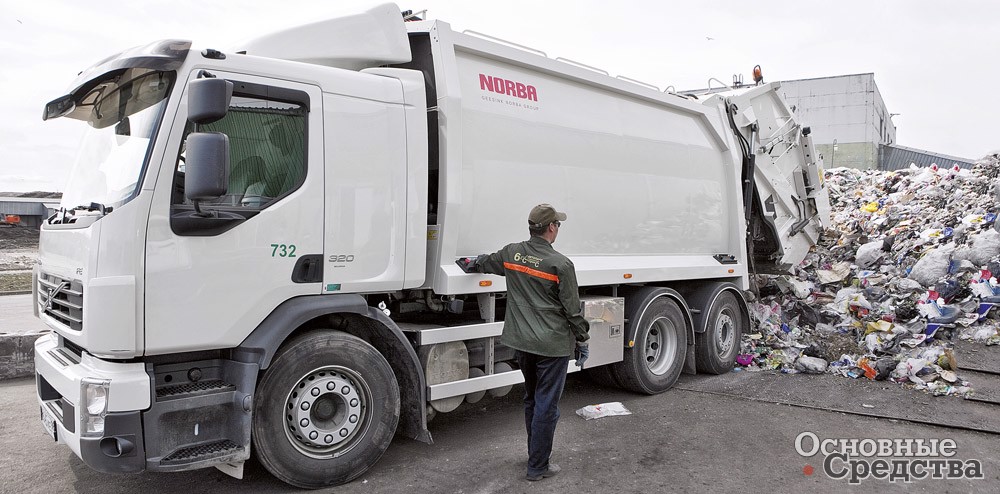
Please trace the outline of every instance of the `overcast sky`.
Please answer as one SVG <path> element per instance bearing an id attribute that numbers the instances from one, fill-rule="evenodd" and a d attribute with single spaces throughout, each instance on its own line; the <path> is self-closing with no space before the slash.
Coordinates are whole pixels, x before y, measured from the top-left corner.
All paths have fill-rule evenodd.
<path id="1" fill-rule="evenodd" d="M 428 17 L 449 22 L 453 29 L 482 32 L 542 50 L 552 57 L 563 57 L 664 88 L 704 88 L 710 76 L 729 83 L 736 72 L 750 82 L 752 66 L 761 64 L 767 81 L 797 79 L 872 72 L 897 126 L 897 144 L 976 160 L 1000 148 L 1000 123 L 995 86 L 1000 83 L 1000 1 L 864 0 L 812 1 L 804 0 L 714 0 L 710 2 L 658 0 L 576 1 L 509 0 L 488 2 L 469 0 L 421 0 L 399 3 L 401 9 L 428 10 Z M 249 38 L 281 28 L 363 10 L 381 2 L 374 1 L 250 0 L 148 0 L 88 2 L 65 0 L 0 0 L 0 191 L 62 190 L 85 123 L 67 119 L 42 122 L 42 105 L 64 94 L 77 73 L 111 54 L 158 39 L 179 38 L 226 50 Z"/>

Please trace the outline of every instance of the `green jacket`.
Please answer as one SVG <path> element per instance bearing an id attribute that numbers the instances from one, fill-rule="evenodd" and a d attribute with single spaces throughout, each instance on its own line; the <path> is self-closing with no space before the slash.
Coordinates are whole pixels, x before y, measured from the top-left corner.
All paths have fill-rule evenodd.
<path id="1" fill-rule="evenodd" d="M 554 250 L 551 244 L 541 237 L 532 237 L 526 241 L 510 244 L 495 253 L 478 257 L 477 262 L 479 272 L 501 275 L 507 278 L 507 305 L 501 343 L 516 350 L 549 357 L 571 356 L 576 342 L 589 340 L 588 324 L 582 315 L 577 281 L 573 263 L 566 257 Z"/>

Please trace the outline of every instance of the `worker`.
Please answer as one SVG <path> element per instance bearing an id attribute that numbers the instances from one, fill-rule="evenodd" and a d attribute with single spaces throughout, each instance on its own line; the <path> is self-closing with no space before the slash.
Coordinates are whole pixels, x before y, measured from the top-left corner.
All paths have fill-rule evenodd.
<path id="1" fill-rule="evenodd" d="M 559 416 L 558 402 L 563 391 L 570 356 L 574 355 L 578 366 L 582 367 L 589 354 L 588 339 L 588 324 L 582 315 L 575 270 L 572 262 L 552 247 L 567 216 L 548 204 L 540 204 L 532 209 L 528 217 L 530 238 L 526 241 L 509 244 L 496 253 L 458 260 L 457 264 L 467 273 L 477 272 L 501 275 L 507 278 L 508 298 L 501 343 L 515 350 L 517 361 L 525 380 L 524 404 L 528 451 L 527 480 L 535 481 L 556 475 L 561 468 L 550 460 L 554 435 Z"/>

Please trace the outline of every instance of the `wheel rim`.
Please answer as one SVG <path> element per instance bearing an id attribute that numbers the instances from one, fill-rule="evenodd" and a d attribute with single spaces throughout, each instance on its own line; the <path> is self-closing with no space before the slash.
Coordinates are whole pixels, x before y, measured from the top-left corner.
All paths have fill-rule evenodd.
<path id="1" fill-rule="evenodd" d="M 649 326 L 647 331 L 644 345 L 646 365 L 650 372 L 655 375 L 662 375 L 666 373 L 673 362 L 678 345 L 674 323 L 668 317 L 660 317 L 653 321 Z"/>
<path id="2" fill-rule="evenodd" d="M 338 366 L 327 366 L 308 373 L 299 380 L 287 395 L 285 409 L 285 430 L 287 439 L 299 451 L 306 456 L 321 459 L 338 457 L 351 449 L 365 433 L 371 421 L 371 390 L 361 376 L 352 370 Z"/>
<path id="3" fill-rule="evenodd" d="M 717 317 L 715 332 L 717 336 L 715 344 L 718 355 L 722 356 L 726 355 L 731 351 L 735 344 L 735 320 L 728 311 L 724 311 Z"/>

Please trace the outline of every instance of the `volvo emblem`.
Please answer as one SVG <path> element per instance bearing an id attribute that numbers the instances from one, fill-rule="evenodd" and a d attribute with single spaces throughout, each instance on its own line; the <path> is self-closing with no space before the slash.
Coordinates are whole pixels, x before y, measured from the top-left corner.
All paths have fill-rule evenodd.
<path id="1" fill-rule="evenodd" d="M 52 303 L 55 296 L 68 286 L 67 282 L 64 281 L 55 287 L 48 290 L 48 295 L 44 302 L 45 310 L 48 311 L 52 310 Z"/>

